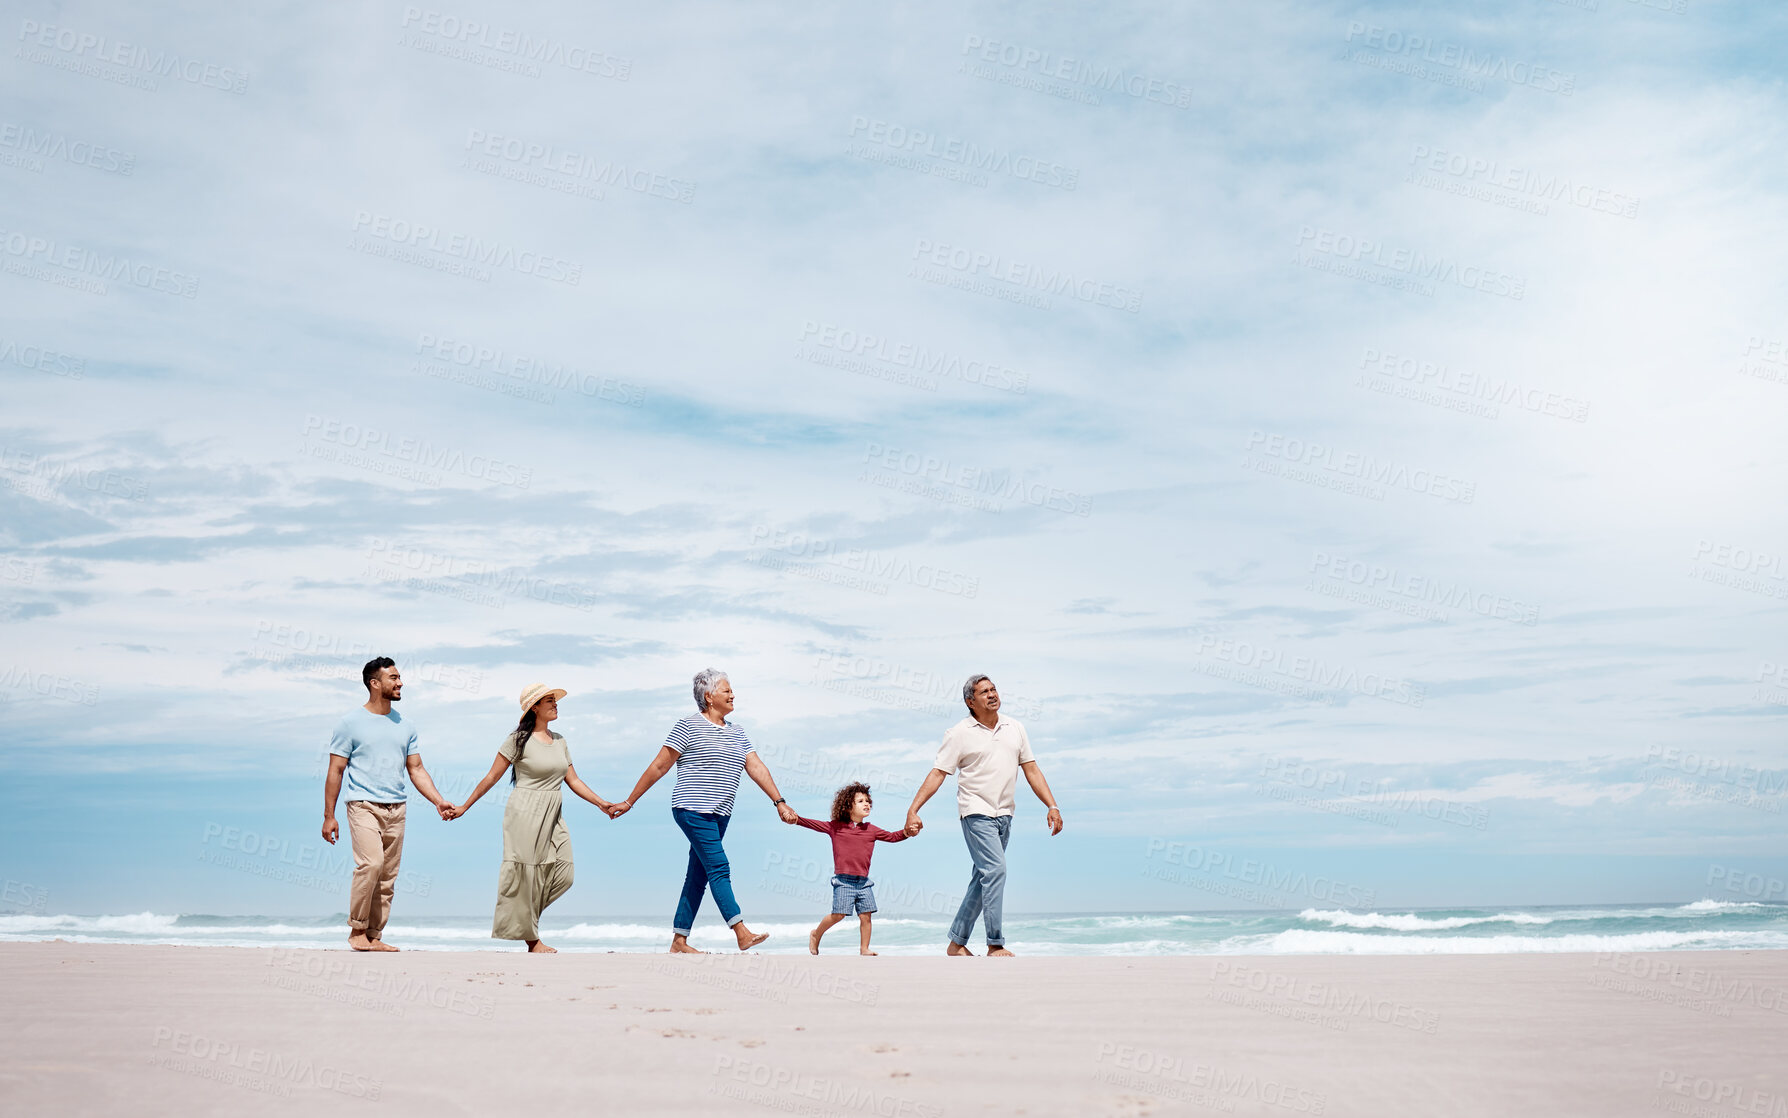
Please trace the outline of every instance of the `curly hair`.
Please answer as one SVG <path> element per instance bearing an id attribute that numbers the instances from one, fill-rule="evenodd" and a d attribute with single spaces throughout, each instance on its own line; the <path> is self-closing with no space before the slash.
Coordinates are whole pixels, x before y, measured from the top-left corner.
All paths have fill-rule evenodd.
<path id="1" fill-rule="evenodd" d="M 869 797 L 873 806 L 873 797 L 867 784 L 860 782 L 853 782 L 844 786 L 835 794 L 832 806 L 831 817 L 832 822 L 849 822 L 851 818 L 851 810 L 857 792 Z"/>

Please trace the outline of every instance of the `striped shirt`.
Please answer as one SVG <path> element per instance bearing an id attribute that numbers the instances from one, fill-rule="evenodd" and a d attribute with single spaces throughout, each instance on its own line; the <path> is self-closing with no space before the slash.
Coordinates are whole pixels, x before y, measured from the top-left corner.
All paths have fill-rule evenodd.
<path id="1" fill-rule="evenodd" d="M 672 808 L 730 816 L 747 757 L 755 750 L 742 730 L 729 721 L 724 727 L 714 725 L 703 715 L 684 718 L 675 724 L 664 743 L 678 754 L 676 783 L 671 798 Z"/>

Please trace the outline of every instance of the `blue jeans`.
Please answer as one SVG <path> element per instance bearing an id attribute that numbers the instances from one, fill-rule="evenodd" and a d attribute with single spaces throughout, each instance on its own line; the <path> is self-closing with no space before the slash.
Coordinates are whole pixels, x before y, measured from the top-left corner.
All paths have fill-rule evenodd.
<path id="1" fill-rule="evenodd" d="M 1005 854 L 1013 817 L 1009 815 L 995 816 L 972 814 L 961 818 L 960 822 L 973 864 L 969 885 L 952 925 L 950 937 L 953 942 L 966 946 L 978 916 L 984 916 L 987 946 L 994 947 L 1004 946 L 1002 927 L 1003 893 L 1006 875 Z"/>
<path id="2" fill-rule="evenodd" d="M 721 842 L 731 816 L 672 808 L 673 819 L 690 840 L 690 851 L 685 880 L 676 913 L 673 929 L 676 934 L 688 936 L 703 899 L 704 889 L 710 889 L 728 927 L 740 922 L 743 918 L 733 893 L 730 878 L 730 866 Z"/>

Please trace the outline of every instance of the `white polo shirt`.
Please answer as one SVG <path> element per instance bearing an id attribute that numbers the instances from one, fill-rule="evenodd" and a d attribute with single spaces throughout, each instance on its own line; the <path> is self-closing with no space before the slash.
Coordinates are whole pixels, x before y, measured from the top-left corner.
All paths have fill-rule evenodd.
<path id="1" fill-rule="evenodd" d="M 966 717 L 946 733 L 934 764 L 935 768 L 957 776 L 959 817 L 981 814 L 992 816 L 1013 815 L 1015 808 L 1015 788 L 1020 766 L 1035 759 L 1025 731 L 1018 721 L 1000 715 L 994 728 L 989 730 L 972 717 Z"/>

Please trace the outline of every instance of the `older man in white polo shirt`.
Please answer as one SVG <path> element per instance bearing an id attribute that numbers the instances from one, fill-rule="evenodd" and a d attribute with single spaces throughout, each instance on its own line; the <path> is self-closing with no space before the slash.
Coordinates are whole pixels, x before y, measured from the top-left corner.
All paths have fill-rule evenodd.
<path id="1" fill-rule="evenodd" d="M 995 684 L 985 675 L 973 675 L 964 684 L 963 695 L 970 714 L 947 732 L 933 767 L 924 780 L 907 812 L 908 831 L 921 824 L 918 813 L 951 773 L 957 775 L 959 817 L 973 864 L 970 882 L 949 934 L 948 955 L 973 955 L 966 945 L 978 917 L 983 917 L 989 956 L 1012 956 L 1004 946 L 1002 926 L 1005 854 L 1014 814 L 1016 778 L 1021 768 L 1033 792 L 1048 808 L 1047 822 L 1053 836 L 1063 829 L 1062 817 L 1021 724 L 999 714 L 1000 700 Z"/>

